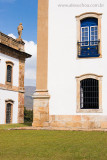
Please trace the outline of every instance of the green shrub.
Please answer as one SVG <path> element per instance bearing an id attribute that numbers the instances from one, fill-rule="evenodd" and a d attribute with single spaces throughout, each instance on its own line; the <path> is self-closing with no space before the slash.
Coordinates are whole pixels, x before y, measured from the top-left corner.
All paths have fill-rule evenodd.
<path id="1" fill-rule="evenodd" d="M 24 108 L 24 122 L 33 122 L 33 110 L 27 110 L 25 106 Z"/>

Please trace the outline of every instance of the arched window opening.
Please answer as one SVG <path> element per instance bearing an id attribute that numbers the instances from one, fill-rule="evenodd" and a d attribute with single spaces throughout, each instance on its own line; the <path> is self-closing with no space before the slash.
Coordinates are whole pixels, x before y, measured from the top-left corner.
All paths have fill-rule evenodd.
<path id="1" fill-rule="evenodd" d="M 77 24 L 77 54 L 79 58 L 96 57 L 102 57 L 101 50 L 101 20 L 102 14 L 100 13 L 91 12 L 88 12 L 84 13 L 80 15 L 76 16 Z"/>
<path id="2" fill-rule="evenodd" d="M 90 73 L 86 74 L 84 74 L 76 77 L 77 85 L 77 110 L 75 110 L 79 113 L 101 113 L 103 112 L 102 105 L 102 77 L 103 77 L 102 75 L 98 75 Z"/>
<path id="3" fill-rule="evenodd" d="M 86 18 L 82 20 L 81 21 L 81 29 L 80 34 L 81 38 L 81 42 L 79 42 L 81 47 L 81 52 L 80 57 L 98 57 L 99 55 L 98 46 L 100 42 L 98 39 L 98 19 L 96 18 Z"/>
<path id="4" fill-rule="evenodd" d="M 11 82 L 12 80 L 12 66 L 8 65 L 7 65 L 7 82 Z"/>
<path id="5" fill-rule="evenodd" d="M 14 63 L 10 61 L 6 61 L 6 85 L 8 85 L 12 86 L 13 80 L 13 67 Z"/>
<path id="6" fill-rule="evenodd" d="M 11 103 L 7 103 L 6 108 L 6 123 L 11 123 L 11 115 L 12 117 L 11 113 L 12 109 L 12 104 Z"/>
<path id="7" fill-rule="evenodd" d="M 96 18 L 86 18 L 82 20 L 81 21 L 81 40 L 83 43 L 82 44 L 83 46 L 88 45 L 90 47 L 98 44 L 98 19 Z"/>

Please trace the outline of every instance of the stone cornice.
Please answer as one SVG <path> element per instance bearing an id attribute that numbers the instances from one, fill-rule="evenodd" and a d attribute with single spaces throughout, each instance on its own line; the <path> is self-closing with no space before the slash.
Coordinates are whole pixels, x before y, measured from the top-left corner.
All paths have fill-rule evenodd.
<path id="1" fill-rule="evenodd" d="M 24 93 L 25 91 L 25 90 L 21 88 L 21 89 L 18 87 L 9 85 L 1 84 L 0 82 L 0 90 L 5 90 L 17 92 Z"/>
<path id="2" fill-rule="evenodd" d="M 75 77 L 78 78 L 79 78 L 87 76 L 100 77 L 104 77 L 101 75 L 94 74 L 92 73 L 87 73 L 89 74 L 85 74 L 78 76 Z"/>
<path id="3" fill-rule="evenodd" d="M 74 17 L 79 18 L 80 18 L 84 16 L 85 14 L 87 16 L 88 15 L 101 16 L 102 16 L 102 13 L 92 12 L 87 12 L 83 13 L 77 16 Z"/>
<path id="4" fill-rule="evenodd" d="M 1 32 L 0 33 L 0 43 L 4 44 L 11 47 L 12 48 L 13 48 L 20 51 L 24 51 L 24 44 L 26 44 L 22 41 L 16 41 L 18 40 L 14 39 L 13 38 L 8 36 Z"/>
<path id="5" fill-rule="evenodd" d="M 32 97 L 35 99 L 50 99 L 50 96 L 48 92 L 46 93 L 42 93 L 38 92 L 40 93 L 36 92 L 35 92 Z"/>
<path id="6" fill-rule="evenodd" d="M 1 43 L 0 41 L 0 53 L 2 53 L 15 58 L 19 59 L 23 59 L 24 60 L 26 58 L 30 58 L 31 56 L 31 55 L 25 52 L 20 51 L 13 48 L 11 48 L 11 47 Z"/>

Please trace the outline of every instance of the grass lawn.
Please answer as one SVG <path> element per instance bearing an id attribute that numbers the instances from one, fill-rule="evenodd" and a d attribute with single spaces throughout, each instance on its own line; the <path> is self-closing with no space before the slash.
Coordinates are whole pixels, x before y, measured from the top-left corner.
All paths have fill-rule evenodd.
<path id="1" fill-rule="evenodd" d="M 32 123 L 26 123 L 22 124 L 8 124 L 4 125 L 6 124 L 0 125 L 0 131 L 2 129 L 6 130 L 12 128 L 21 127 L 25 127 L 32 126 Z"/>
<path id="2" fill-rule="evenodd" d="M 41 131 L 35 130 L 7 130 L 8 128 L 31 125 L 32 124 L 18 124 L 16 125 L 0 125 L 0 160 L 107 160 L 107 132 L 94 132 L 74 131 L 53 131 L 39 130 Z"/>

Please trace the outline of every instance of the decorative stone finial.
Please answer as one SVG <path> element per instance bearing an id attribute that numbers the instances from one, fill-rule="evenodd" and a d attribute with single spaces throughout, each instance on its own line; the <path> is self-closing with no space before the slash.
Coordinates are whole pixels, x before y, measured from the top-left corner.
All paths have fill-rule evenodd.
<path id="1" fill-rule="evenodd" d="M 17 41 L 22 41 L 21 37 L 23 28 L 22 23 L 20 23 L 17 29 L 18 31 L 19 38 L 18 36 Z"/>

